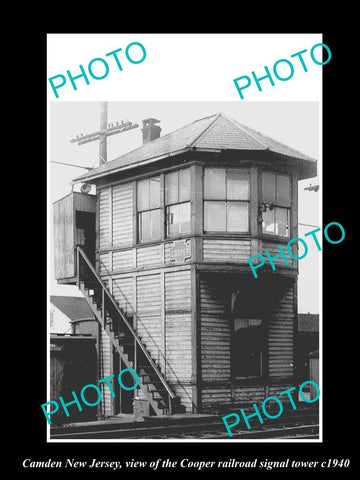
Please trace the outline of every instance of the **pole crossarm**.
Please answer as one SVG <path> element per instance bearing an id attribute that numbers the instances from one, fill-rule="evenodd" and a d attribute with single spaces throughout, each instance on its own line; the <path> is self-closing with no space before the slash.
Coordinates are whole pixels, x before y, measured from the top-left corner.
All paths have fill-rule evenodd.
<path id="1" fill-rule="evenodd" d="M 109 136 L 124 132 L 139 127 L 138 123 L 126 122 L 116 122 L 116 124 L 106 129 L 97 131 L 89 134 L 77 136 L 77 137 L 70 140 L 70 143 L 77 143 L 80 145 L 94 141 L 98 140 L 104 135 Z"/>
<path id="2" fill-rule="evenodd" d="M 100 128 L 98 131 L 88 134 L 81 134 L 70 140 L 70 143 L 77 143 L 79 146 L 94 141 L 99 141 L 99 166 L 107 163 L 107 138 L 112 135 L 118 134 L 139 127 L 139 126 L 135 121 L 134 123 L 127 120 L 108 124 L 107 120 L 108 102 L 101 102 L 100 113 Z"/>

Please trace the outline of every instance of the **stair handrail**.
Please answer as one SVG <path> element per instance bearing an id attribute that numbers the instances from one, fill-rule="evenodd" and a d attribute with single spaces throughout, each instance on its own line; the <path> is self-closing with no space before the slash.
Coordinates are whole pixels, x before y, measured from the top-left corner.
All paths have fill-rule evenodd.
<path id="1" fill-rule="evenodd" d="M 125 301 L 126 307 L 129 307 L 136 320 L 137 323 L 141 324 L 147 334 L 156 348 L 158 353 L 164 361 L 166 368 L 171 370 L 172 373 L 176 379 L 176 383 L 181 387 L 185 394 L 185 395 L 190 401 L 193 407 L 197 408 L 196 407 L 191 397 L 188 393 L 185 387 L 180 380 L 176 374 L 173 368 L 165 356 L 162 350 L 157 344 L 155 340 L 142 321 L 141 316 L 137 314 L 137 313 L 133 307 L 132 304 L 121 289 L 121 288 L 117 286 L 117 289 Z M 108 269 L 104 262 L 100 260 L 100 264 L 105 270 L 108 276 L 113 280 L 113 276 Z"/>
<path id="2" fill-rule="evenodd" d="M 79 256 L 81 255 L 84 260 L 97 281 L 100 285 L 106 295 L 111 302 L 115 309 L 120 315 L 125 324 L 131 333 L 158 377 L 165 388 L 169 396 L 173 399 L 176 397 L 168 385 L 158 368 L 142 343 L 136 332 L 132 326 L 128 321 L 125 316 L 122 312 L 105 285 L 99 276 L 94 267 L 81 247 L 77 245 L 77 275 L 78 287 L 80 283 L 80 260 Z"/>

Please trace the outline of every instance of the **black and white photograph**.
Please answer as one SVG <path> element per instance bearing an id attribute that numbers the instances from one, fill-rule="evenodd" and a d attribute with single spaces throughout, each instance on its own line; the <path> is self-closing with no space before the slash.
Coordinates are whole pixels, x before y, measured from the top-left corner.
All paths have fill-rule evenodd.
<path id="1" fill-rule="evenodd" d="M 52 249 L 53 272 L 50 311 L 53 324 L 50 333 L 50 404 L 43 409 L 50 427 L 50 441 L 89 439 L 211 441 L 320 439 L 320 350 L 319 321 L 321 288 L 317 237 L 321 228 L 319 192 L 319 104 L 315 102 L 221 103 L 173 103 L 72 102 L 52 105 L 51 122 Z"/>
<path id="2" fill-rule="evenodd" d="M 284 29 L 236 28 L 232 31 L 166 31 L 133 28 L 127 19 L 126 26 L 99 32 L 86 25 L 35 32 L 40 47 L 27 52 L 32 69 L 22 73 L 26 128 L 16 119 L 14 149 L 24 149 L 11 169 L 12 198 L 7 197 L 7 209 L 19 229 L 16 248 L 7 249 L 7 259 L 18 259 L 15 280 L 8 280 L 3 303 L 11 306 L 11 329 L 6 330 L 6 415 L 12 422 L 6 452 L 11 473 L 43 475 L 113 475 L 125 477 L 166 474 L 207 475 L 229 473 L 238 476 L 353 475 L 356 468 L 356 388 L 357 346 L 351 343 L 356 339 L 356 200 L 356 84 L 353 72 L 355 43 L 337 29 L 304 25 L 300 30 L 284 23 Z M 15 357 L 22 367 L 7 375 Z M 39 87 L 37 92 L 26 83 L 31 76 Z M 7 291 L 15 295 L 15 302 L 8 303 Z"/>

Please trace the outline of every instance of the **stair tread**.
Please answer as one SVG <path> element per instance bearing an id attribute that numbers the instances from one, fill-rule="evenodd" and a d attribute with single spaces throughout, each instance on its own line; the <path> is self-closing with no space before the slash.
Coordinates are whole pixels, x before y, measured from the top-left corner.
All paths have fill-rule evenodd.
<path id="1" fill-rule="evenodd" d="M 126 353 L 126 347 L 134 347 L 134 343 L 138 340 L 129 335 L 129 328 L 126 323 L 133 325 L 133 319 L 136 315 L 134 311 L 127 313 L 122 309 L 108 290 L 106 285 L 105 294 L 111 299 L 113 299 L 114 305 L 106 303 L 105 308 L 106 312 L 104 317 L 102 304 L 104 291 L 101 285 L 101 280 L 97 273 L 93 272 L 89 272 L 89 274 L 79 280 L 78 284 L 95 315 L 98 321 L 105 329 L 108 333 L 112 343 L 129 369 L 134 367 L 133 360 L 128 357 L 134 357 L 132 349 Z M 169 399 L 167 389 L 163 383 L 167 381 L 159 377 L 152 365 L 142 365 L 136 368 L 140 379 L 139 385 L 145 395 L 152 406 L 156 414 L 161 415 L 168 414 L 170 410 L 166 403 Z M 176 407 L 180 412 L 183 408 L 178 397 L 171 398 L 171 405 Z M 146 359 L 146 355 L 150 355 L 144 343 L 140 339 L 145 355 L 142 353 L 139 357 L 141 360 Z M 84 252 L 80 251 L 86 261 L 89 262 Z M 121 325 L 124 325 L 125 332 L 122 332 Z"/>

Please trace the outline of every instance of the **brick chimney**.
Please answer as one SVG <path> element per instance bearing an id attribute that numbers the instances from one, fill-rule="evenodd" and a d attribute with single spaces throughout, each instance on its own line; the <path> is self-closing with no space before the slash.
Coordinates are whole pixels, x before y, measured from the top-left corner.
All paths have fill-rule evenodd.
<path id="1" fill-rule="evenodd" d="M 154 118 L 149 118 L 142 121 L 143 125 L 142 131 L 143 133 L 143 144 L 149 143 L 150 142 L 160 137 L 161 127 L 155 124 L 160 123 L 160 120 L 158 120 Z"/>

